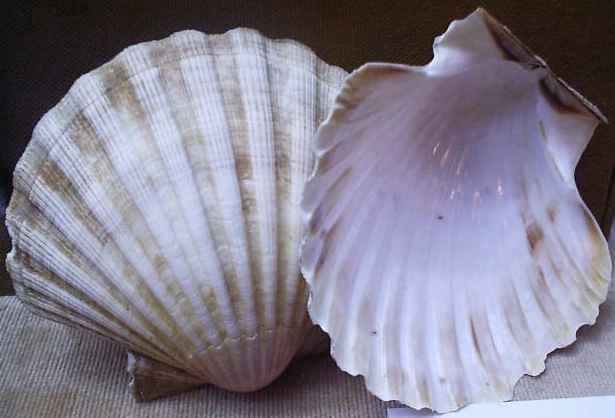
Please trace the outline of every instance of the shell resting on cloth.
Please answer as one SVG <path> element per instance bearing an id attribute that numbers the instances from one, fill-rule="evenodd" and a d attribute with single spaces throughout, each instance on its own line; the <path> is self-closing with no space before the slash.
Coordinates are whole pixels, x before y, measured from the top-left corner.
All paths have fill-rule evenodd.
<path id="1" fill-rule="evenodd" d="M 33 137 L 15 170 L 13 195 L 6 219 L 14 247 L 6 260 L 20 299 L 47 317 L 94 331 L 118 342 L 137 355 L 129 364 L 134 376 L 135 394 L 146 399 L 205 383 L 243 392 L 261 388 L 279 375 L 299 350 L 312 327 L 306 312 L 307 293 L 298 269 L 302 230 L 300 202 L 304 184 L 313 167 L 312 138 L 346 75 L 343 70 L 327 65 L 304 46 L 289 40 L 272 41 L 250 29 L 236 29 L 217 36 L 191 31 L 179 32 L 164 40 L 129 47 L 110 62 L 78 79 L 65 97 L 36 126 Z"/>
<path id="2" fill-rule="evenodd" d="M 580 325 L 595 323 L 600 303 L 605 300 L 611 274 L 611 263 L 604 236 L 576 190 L 573 171 L 598 122 L 603 118 L 598 110 L 553 74 L 545 63 L 481 8 L 463 20 L 453 22 L 444 35 L 435 39 L 433 60 L 424 67 L 389 64 L 367 64 L 347 77 L 330 116 L 317 132 L 317 166 L 304 194 L 303 206 L 309 227 L 303 250 L 302 270 L 310 286 L 309 316 L 331 336 L 332 354 L 343 371 L 364 376 L 369 390 L 384 400 L 398 400 L 417 409 L 425 407 L 444 413 L 473 402 L 511 399 L 515 382 L 524 374 L 537 375 L 544 370 L 547 353 L 572 343 Z"/>

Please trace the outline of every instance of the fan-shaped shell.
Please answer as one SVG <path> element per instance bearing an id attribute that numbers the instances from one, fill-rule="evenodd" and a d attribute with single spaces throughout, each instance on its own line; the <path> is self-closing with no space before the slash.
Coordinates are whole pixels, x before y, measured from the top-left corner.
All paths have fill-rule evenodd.
<path id="1" fill-rule="evenodd" d="M 269 40 L 253 30 L 238 29 L 217 36 L 192 31 L 179 32 L 164 40 L 132 46 L 101 67 L 81 77 L 62 100 L 36 126 L 32 139 L 14 173 L 14 192 L 6 217 L 14 248 L 6 260 L 20 299 L 53 319 L 80 326 L 113 339 L 138 354 L 131 367 L 136 376 L 147 375 L 161 387 L 147 388 L 148 380 L 136 379 L 136 392 L 145 398 L 206 382 L 237 391 L 257 390 L 278 376 L 298 350 L 311 327 L 305 308 L 307 296 L 298 266 L 302 231 L 299 200 L 313 163 L 312 138 L 346 73 L 325 63 L 304 46 L 290 40 Z"/>
<path id="2" fill-rule="evenodd" d="M 599 306 L 605 299 L 611 274 L 611 263 L 604 238 L 591 214 L 582 201 L 574 184 L 574 168 L 601 117 L 600 112 L 554 75 L 544 63 L 482 9 L 463 20 L 452 23 L 445 34 L 435 40 L 433 62 L 423 67 L 389 64 L 367 64 L 346 79 L 331 115 L 317 132 L 317 168 L 305 191 L 303 204 L 310 230 L 303 249 L 302 269 L 310 287 L 309 315 L 331 336 L 333 356 L 344 371 L 365 376 L 367 387 L 383 400 L 399 400 L 415 408 L 427 407 L 443 413 L 472 402 L 511 399 L 515 382 L 524 374 L 536 375 L 544 371 L 546 353 L 574 342 L 577 328 L 595 322 Z"/>

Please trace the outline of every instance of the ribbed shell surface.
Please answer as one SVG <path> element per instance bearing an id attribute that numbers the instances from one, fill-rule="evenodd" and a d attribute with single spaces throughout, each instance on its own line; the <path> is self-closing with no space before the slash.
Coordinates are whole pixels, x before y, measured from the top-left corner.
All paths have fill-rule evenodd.
<path id="1" fill-rule="evenodd" d="M 311 326 L 306 313 L 306 292 L 298 267 L 301 238 L 300 201 L 304 184 L 313 166 L 312 138 L 346 74 L 343 70 L 327 65 L 304 46 L 289 40 L 272 41 L 252 30 L 238 29 L 217 36 L 193 31 L 179 32 L 164 40 L 131 46 L 105 65 L 78 79 L 66 96 L 37 124 L 31 141 L 15 170 L 13 196 L 6 217 L 14 248 L 6 261 L 21 300 L 51 318 L 80 326 L 118 341 L 133 351 L 186 374 L 192 382 L 208 382 L 234 390 L 257 390 L 278 376 L 299 349 Z"/>

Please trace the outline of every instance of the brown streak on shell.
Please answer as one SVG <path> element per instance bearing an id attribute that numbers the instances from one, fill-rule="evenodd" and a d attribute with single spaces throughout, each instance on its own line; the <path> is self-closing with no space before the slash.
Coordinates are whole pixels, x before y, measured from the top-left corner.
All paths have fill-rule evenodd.
<path id="1" fill-rule="evenodd" d="M 533 255 L 536 253 L 538 245 L 541 243 L 544 238 L 544 234 L 542 229 L 535 221 L 526 226 L 526 235 L 528 244 L 530 251 Z"/>
<path id="2" fill-rule="evenodd" d="M 484 9 L 479 9 L 484 23 L 496 44 L 502 53 L 503 58 L 517 62 L 531 68 L 544 67 L 544 62 L 540 59 L 506 27 Z"/>
<path id="3" fill-rule="evenodd" d="M 249 181 L 253 179 L 253 171 L 251 159 L 248 155 L 243 155 L 237 154 L 235 160 L 235 166 L 239 181 Z"/>
<path id="4" fill-rule="evenodd" d="M 551 293 L 543 271 L 541 267 L 537 264 L 535 264 L 535 279 L 532 286 L 531 286 L 534 291 L 536 301 L 541 311 L 547 319 L 553 316 L 553 312 L 549 308 L 542 297 L 547 297 L 551 299 L 554 305 L 555 302 Z"/>
<path id="5" fill-rule="evenodd" d="M 219 338 L 223 341 L 228 338 L 228 334 L 224 326 L 222 326 L 222 317 L 219 304 L 213 289 L 208 289 L 205 295 L 202 299 L 207 309 L 213 318 L 216 324 L 216 328 L 218 332 Z"/>
<path id="6" fill-rule="evenodd" d="M 88 207 L 83 204 L 83 200 L 64 171 L 59 167 L 55 161 L 49 159 L 42 165 L 38 174 L 38 179 L 50 190 L 54 191 L 69 206 L 71 213 L 98 241 L 101 246 L 105 245 L 108 238 L 108 233 L 100 223 L 96 219 Z"/>
<path id="7" fill-rule="evenodd" d="M 556 218 L 557 214 L 557 208 L 553 206 L 550 206 L 547 208 L 547 212 L 548 218 L 551 223 L 555 223 Z"/>
<path id="8" fill-rule="evenodd" d="M 326 260 L 326 259 L 328 252 L 328 248 L 330 244 L 326 239 L 323 243 L 323 247 L 318 256 L 318 258 L 315 264 L 314 271 L 314 276 L 318 276 Z"/>
<path id="9" fill-rule="evenodd" d="M 563 114 L 577 114 L 579 113 L 577 109 L 563 102 L 558 95 L 554 92 L 545 79 L 541 79 L 539 85 L 541 94 L 547 101 L 556 112 Z"/>
<path id="10" fill-rule="evenodd" d="M 482 353 L 479 340 L 474 317 L 470 315 L 469 321 L 471 340 L 474 349 L 477 355 L 477 358 L 481 365 L 486 368 L 486 363 Z"/>
<path id="11" fill-rule="evenodd" d="M 588 283 L 586 276 L 588 273 L 583 267 L 578 265 L 574 257 L 571 253 L 566 242 L 563 241 L 561 235 L 556 235 L 556 238 L 562 251 L 564 257 L 563 258 L 567 260 L 570 267 L 570 271 L 567 275 L 577 287 L 582 286 L 584 291 L 579 296 L 583 298 L 581 307 L 584 308 L 592 306 L 593 302 L 599 302 L 603 296 L 598 293 L 596 289 Z M 603 279 L 590 270 L 589 274 L 593 276 L 592 283 L 598 283 L 601 288 L 605 284 L 600 284 L 601 280 L 596 279 Z M 580 210 L 585 210 L 584 206 L 580 205 Z M 604 279 L 608 282 L 608 278 Z"/>
<path id="12" fill-rule="evenodd" d="M 583 204 L 579 205 L 587 228 L 588 240 L 592 248 L 591 269 L 590 273 L 592 282 L 600 288 L 608 288 L 609 278 L 597 273 L 601 270 L 600 267 L 609 256 L 603 244 L 604 239 L 600 230 L 596 225 L 593 217 L 587 208 Z"/>
<path id="13" fill-rule="evenodd" d="M 101 79 L 108 98 L 112 107 L 119 110 L 126 112 L 139 121 L 145 121 L 146 117 L 142 107 L 138 100 L 133 87 L 130 81 L 130 72 L 125 65 L 120 62 L 111 62 L 101 67 Z"/>

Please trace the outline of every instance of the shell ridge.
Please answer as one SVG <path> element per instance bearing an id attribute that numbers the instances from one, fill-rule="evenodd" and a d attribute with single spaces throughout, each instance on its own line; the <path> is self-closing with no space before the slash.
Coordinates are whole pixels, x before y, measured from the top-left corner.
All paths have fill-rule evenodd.
<path id="1" fill-rule="evenodd" d="M 252 159 L 253 174 L 262 175 L 261 179 L 255 178 L 255 194 L 265 199 L 257 199 L 256 209 L 259 218 L 268 220 L 259 229 L 258 236 L 260 247 L 265 249 L 265 257 L 260 266 L 260 273 L 253 276 L 256 289 L 260 288 L 261 299 L 259 308 L 262 312 L 261 321 L 270 326 L 279 325 L 280 305 L 279 293 L 282 279 L 278 270 L 279 256 L 278 234 L 280 227 L 279 197 L 276 192 L 278 184 L 277 167 L 282 161 L 278 160 L 279 145 L 277 140 L 273 107 L 276 94 L 262 95 L 259 100 L 251 101 L 251 94 L 246 94 L 244 102 L 248 123 L 254 123 L 250 132 L 260 132 L 259 138 L 249 137 L 250 141 L 251 155 L 258 157 L 267 155 L 273 157 L 273 161 L 263 158 Z M 256 59 L 253 66 L 247 64 L 245 68 L 253 67 L 253 71 L 239 71 L 240 81 L 246 84 L 241 87 L 251 93 L 259 89 L 272 90 L 270 69 L 266 57 L 269 56 L 268 43 L 261 37 L 253 37 L 254 49 L 262 53 L 253 54 Z M 272 358 L 280 358 L 289 363 L 290 358 L 279 357 L 281 347 L 276 342 L 278 335 L 274 333 L 271 354 L 259 344 L 256 350 L 261 359 L 260 368 L 255 368 L 253 374 L 261 376 L 265 375 L 267 370 L 272 368 Z M 268 295 L 263 289 L 273 288 L 272 295 Z M 251 109 L 261 108 L 260 114 L 252 113 Z M 264 129 L 253 129 L 260 124 Z M 253 94 L 255 99 L 260 96 Z"/>
<path id="2" fill-rule="evenodd" d="M 246 125 L 232 125 L 234 121 L 230 119 L 229 123 L 236 134 L 233 139 L 232 150 L 238 175 L 238 192 L 243 212 L 243 219 L 242 237 L 245 257 L 250 262 L 246 265 L 245 278 L 245 285 L 249 286 L 248 291 L 255 295 L 253 299 L 249 301 L 249 308 L 254 319 L 248 326 L 252 333 L 263 328 L 262 318 L 264 313 L 261 307 L 263 303 L 262 284 L 259 278 L 262 274 L 260 257 L 256 257 L 256 249 L 260 247 L 260 224 L 254 226 L 254 213 L 258 214 L 256 191 L 251 189 L 255 173 L 254 150 L 250 133 L 250 127 L 254 127 L 254 122 L 249 121 L 253 113 L 249 113 L 249 104 L 245 100 L 245 96 L 231 92 L 236 97 L 226 97 L 225 102 L 227 107 L 238 110 L 242 116 L 242 120 L 247 120 Z M 231 56 L 235 67 L 239 69 L 242 62 L 248 64 L 248 71 L 258 70 L 258 65 L 250 62 L 248 51 L 257 50 L 253 45 L 246 45 L 246 41 L 240 33 L 230 39 L 233 50 L 240 52 Z M 251 352 L 260 360 L 255 364 L 251 364 L 244 370 L 251 379 L 260 374 L 257 369 L 262 370 L 265 353 L 259 351 L 258 347 L 251 347 Z M 246 87 L 245 74 L 242 70 L 232 73 L 233 84 L 238 90 Z M 237 375 L 244 365 L 234 365 L 233 361 L 232 366 L 237 369 L 232 373 Z M 260 111 L 263 108 L 256 106 Z M 257 154 L 255 158 L 261 158 Z"/>

